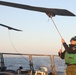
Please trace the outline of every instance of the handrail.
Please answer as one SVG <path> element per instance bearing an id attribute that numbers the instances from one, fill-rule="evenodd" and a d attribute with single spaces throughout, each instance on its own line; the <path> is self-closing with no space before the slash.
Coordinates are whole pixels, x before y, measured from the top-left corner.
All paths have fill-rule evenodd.
<path id="1" fill-rule="evenodd" d="M 28 55 L 39 56 L 50 56 L 50 54 L 28 54 L 16 53 L 0 53 L 1 54 L 12 55 Z"/>

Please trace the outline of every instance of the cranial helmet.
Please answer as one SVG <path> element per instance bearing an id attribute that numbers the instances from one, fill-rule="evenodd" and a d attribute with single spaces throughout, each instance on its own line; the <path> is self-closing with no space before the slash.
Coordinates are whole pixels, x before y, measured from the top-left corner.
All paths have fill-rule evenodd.
<path id="1" fill-rule="evenodd" d="M 75 36 L 71 38 L 70 43 L 72 40 L 76 41 L 76 36 Z"/>

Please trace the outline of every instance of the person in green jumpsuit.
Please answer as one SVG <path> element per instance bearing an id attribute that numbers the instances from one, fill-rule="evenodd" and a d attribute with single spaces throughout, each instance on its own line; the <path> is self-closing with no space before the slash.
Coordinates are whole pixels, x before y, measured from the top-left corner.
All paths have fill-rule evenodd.
<path id="1" fill-rule="evenodd" d="M 62 39 L 61 41 L 65 49 L 62 53 L 62 50 L 59 50 L 58 55 L 59 53 L 60 58 L 65 60 L 65 64 L 67 65 L 66 70 L 66 75 L 76 75 L 76 36 L 75 36 L 71 38 L 70 43 L 68 46 L 63 38 Z"/>

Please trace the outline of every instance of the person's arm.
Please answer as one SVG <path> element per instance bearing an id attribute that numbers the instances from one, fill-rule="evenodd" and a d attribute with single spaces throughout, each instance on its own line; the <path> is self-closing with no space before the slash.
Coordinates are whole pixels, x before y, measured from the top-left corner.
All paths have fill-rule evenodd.
<path id="1" fill-rule="evenodd" d="M 65 49 L 66 50 L 67 50 L 68 52 L 69 48 L 64 39 L 63 40 L 63 37 L 61 41 Z"/>

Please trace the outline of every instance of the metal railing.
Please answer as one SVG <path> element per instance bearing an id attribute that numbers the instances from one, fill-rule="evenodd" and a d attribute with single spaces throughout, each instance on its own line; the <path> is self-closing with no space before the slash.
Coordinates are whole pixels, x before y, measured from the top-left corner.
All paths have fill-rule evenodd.
<path id="1" fill-rule="evenodd" d="M 29 61 L 30 69 L 31 70 L 30 75 L 33 75 L 34 68 L 33 65 L 33 59 L 32 61 L 33 57 L 36 57 L 34 56 L 38 57 L 36 56 L 40 57 L 39 56 L 41 57 L 45 57 L 45 56 L 50 58 L 50 68 L 53 75 L 57 75 L 56 67 L 55 64 L 55 60 L 54 62 L 55 57 L 60 57 L 58 55 L 54 55 L 42 54 L 25 54 L 13 53 L 0 53 L 0 61 L 3 62 L 4 62 L 3 59 L 4 61 L 3 56 L 4 55 L 19 55 L 23 56 L 24 55 L 29 57 Z M 2 65 L 1 67 L 3 67 Z M 1 62 L 1 64 L 2 64 L 2 63 Z"/>

